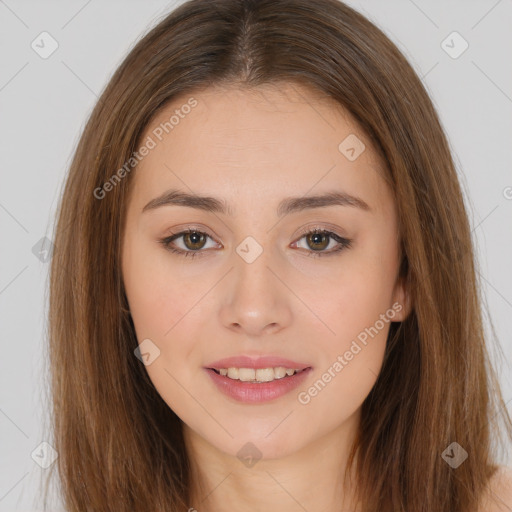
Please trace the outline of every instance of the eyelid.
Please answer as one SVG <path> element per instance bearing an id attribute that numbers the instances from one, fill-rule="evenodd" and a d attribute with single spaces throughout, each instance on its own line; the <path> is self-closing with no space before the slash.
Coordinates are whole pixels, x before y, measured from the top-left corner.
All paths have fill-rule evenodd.
<path id="1" fill-rule="evenodd" d="M 353 239 L 343 236 L 339 233 L 337 228 L 331 227 L 324 225 L 308 225 L 300 230 L 293 244 L 298 243 L 304 236 L 315 233 L 326 234 L 330 239 L 335 241 L 337 245 L 329 250 L 317 251 L 307 249 L 297 248 L 304 252 L 307 257 L 325 257 L 334 256 L 334 255 L 352 247 Z"/>
<path id="2" fill-rule="evenodd" d="M 296 237 L 301 237 L 312 232 L 316 230 L 321 231 L 330 232 L 338 236 L 338 237 L 348 239 L 340 233 L 340 229 L 332 225 L 323 223 L 320 224 L 310 224 L 300 229 Z"/>
<path id="3" fill-rule="evenodd" d="M 211 233 L 211 231 L 206 227 L 202 225 L 190 224 L 184 224 L 167 230 L 165 236 L 168 237 L 188 231 L 195 231 L 207 234 L 212 238 L 216 238 Z"/>
<path id="4" fill-rule="evenodd" d="M 324 233 L 338 243 L 337 247 L 331 249 L 327 251 L 316 251 L 300 248 L 301 251 L 305 251 L 307 256 L 317 257 L 330 256 L 352 246 L 353 240 L 339 234 L 338 229 L 325 224 L 319 225 L 318 224 L 304 226 L 295 237 L 294 244 L 300 241 L 304 236 L 314 233 Z M 185 257 L 201 257 L 212 249 L 187 250 L 176 248 L 171 245 L 174 239 L 179 238 L 190 232 L 196 232 L 205 235 L 210 238 L 216 243 L 222 245 L 214 236 L 210 234 L 208 229 L 202 226 L 192 225 L 187 225 L 183 227 L 174 228 L 172 233 L 159 240 L 166 250 Z"/>
<path id="5" fill-rule="evenodd" d="M 172 247 L 172 243 L 176 238 L 180 238 L 190 232 L 196 232 L 205 235 L 210 238 L 216 243 L 221 245 L 221 249 L 223 247 L 221 243 L 217 241 L 215 237 L 211 235 L 208 229 L 202 226 L 192 225 L 186 225 L 186 226 L 174 228 L 168 235 L 158 240 L 164 247 L 168 251 L 175 253 L 179 255 L 191 257 L 202 256 L 205 252 L 209 252 L 211 249 L 204 250 L 204 249 L 195 251 Z"/>
<path id="6" fill-rule="evenodd" d="M 303 226 L 295 236 L 295 241 L 297 241 L 297 237 L 303 236 L 315 230 L 332 232 L 341 238 L 349 239 L 340 233 L 338 227 L 327 223 L 317 224 Z M 192 224 L 183 226 L 179 226 L 170 230 L 164 238 L 169 238 L 176 235 L 185 233 L 189 231 L 196 231 L 207 235 L 218 243 L 220 244 L 216 238 L 206 227 Z"/>

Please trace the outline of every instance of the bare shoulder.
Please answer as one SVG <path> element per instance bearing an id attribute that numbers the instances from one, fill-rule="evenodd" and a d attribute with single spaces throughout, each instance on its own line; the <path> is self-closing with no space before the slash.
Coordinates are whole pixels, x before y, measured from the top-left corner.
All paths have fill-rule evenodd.
<path id="1" fill-rule="evenodd" d="M 505 466 L 500 466 L 491 479 L 489 485 L 486 495 L 483 500 L 482 504 L 480 508 L 481 512 L 508 512 L 512 511 L 512 468 Z"/>

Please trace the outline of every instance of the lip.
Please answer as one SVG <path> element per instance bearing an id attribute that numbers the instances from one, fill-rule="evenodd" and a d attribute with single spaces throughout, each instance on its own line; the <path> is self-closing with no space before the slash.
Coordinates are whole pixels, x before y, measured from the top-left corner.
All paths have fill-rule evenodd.
<path id="1" fill-rule="evenodd" d="M 308 367 L 299 373 L 269 382 L 257 383 L 239 381 L 216 373 L 212 368 L 204 368 L 214 383 L 221 392 L 228 397 L 240 403 L 253 404 L 268 402 L 279 398 L 289 393 L 300 385 L 309 375 L 313 367 Z M 253 364 L 258 364 L 254 360 Z M 240 366 L 244 368 L 249 366 Z M 222 365 L 221 368 L 226 368 Z M 266 364 L 268 364 L 268 358 Z"/>
<path id="2" fill-rule="evenodd" d="M 205 369 L 217 369 L 234 367 L 237 368 L 246 368 L 259 369 L 282 366 L 283 367 L 292 369 L 303 370 L 307 368 L 312 368 L 312 365 L 299 362 L 277 356 L 263 356 L 257 357 L 245 356 L 240 356 L 230 357 L 218 360 L 205 365 Z"/>

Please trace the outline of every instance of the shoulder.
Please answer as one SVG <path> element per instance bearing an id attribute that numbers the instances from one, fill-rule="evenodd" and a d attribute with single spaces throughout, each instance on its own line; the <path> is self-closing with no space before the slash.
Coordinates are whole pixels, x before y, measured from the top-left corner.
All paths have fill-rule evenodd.
<path id="1" fill-rule="evenodd" d="M 512 510 L 512 468 L 505 466 L 499 466 L 498 469 L 490 480 L 488 488 L 480 509 L 481 512 L 508 512 Z"/>

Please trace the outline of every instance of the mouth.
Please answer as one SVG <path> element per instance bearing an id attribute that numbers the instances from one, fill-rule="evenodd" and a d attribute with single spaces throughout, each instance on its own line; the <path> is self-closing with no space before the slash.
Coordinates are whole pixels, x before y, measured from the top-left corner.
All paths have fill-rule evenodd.
<path id="1" fill-rule="evenodd" d="M 302 384 L 313 370 L 311 366 L 301 368 L 273 367 L 259 368 L 234 367 L 222 368 L 209 367 L 204 369 L 208 374 L 216 388 L 229 399 L 241 404 L 261 404 L 273 401 L 290 394 L 295 389 Z"/>
<path id="2" fill-rule="evenodd" d="M 272 382 L 281 379 L 287 379 L 295 375 L 312 368 L 311 367 L 299 368 L 289 368 L 282 366 L 277 367 L 257 368 L 240 368 L 236 367 L 222 368 L 207 368 L 220 376 L 226 377 L 232 380 L 243 382 L 258 383 Z"/>

